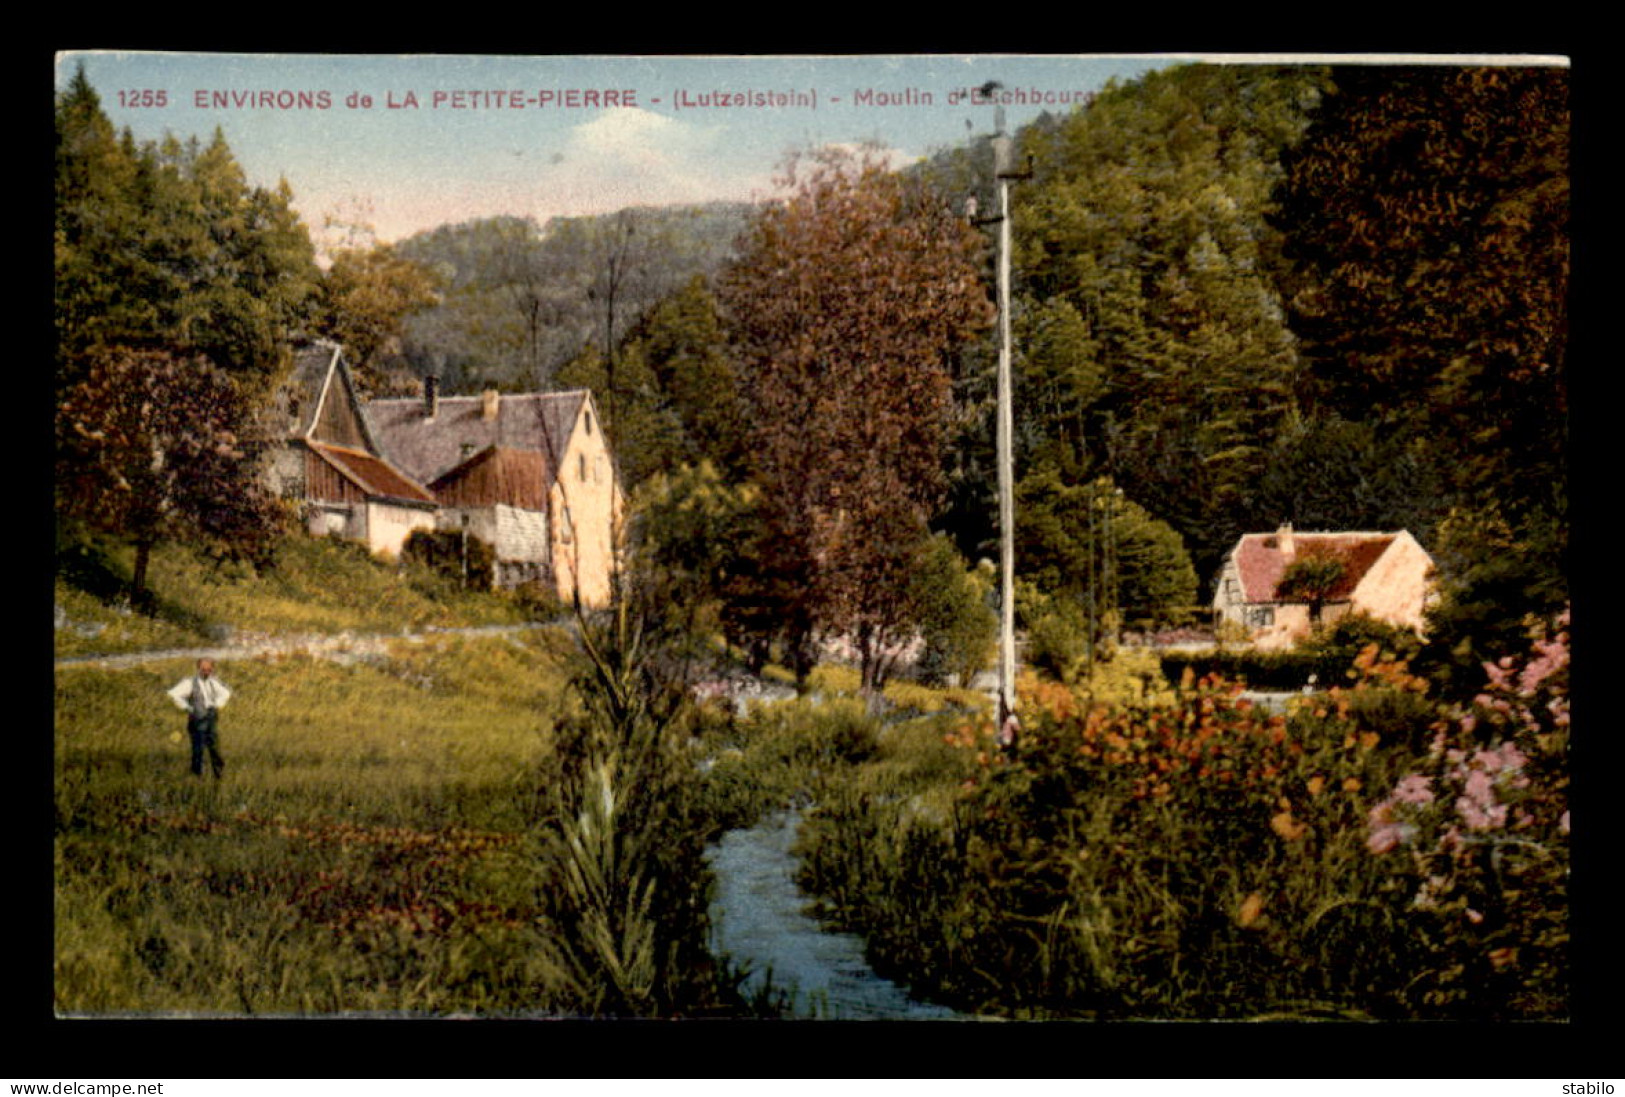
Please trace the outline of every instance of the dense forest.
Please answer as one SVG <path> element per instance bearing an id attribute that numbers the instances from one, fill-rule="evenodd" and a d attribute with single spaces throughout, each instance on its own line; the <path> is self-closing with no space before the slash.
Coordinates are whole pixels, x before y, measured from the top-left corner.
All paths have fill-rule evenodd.
<path id="1" fill-rule="evenodd" d="M 1018 562 L 1024 628 L 1069 618 L 1108 581 L 1114 622 L 1178 622 L 1207 600 L 1218 563 L 1239 534 L 1290 522 L 1300 529 L 1410 529 L 1440 567 L 1432 651 L 1441 674 L 1521 646 L 1523 617 L 1567 602 L 1568 73 L 1564 68 L 1185 65 L 1109 86 L 1073 113 L 1043 116 L 1014 135 L 1031 175 L 1014 187 Z M 859 604 L 866 584 L 895 594 L 947 545 L 962 588 L 994 549 L 992 234 L 963 217 L 966 197 L 994 209 L 990 143 L 971 140 L 897 173 L 861 156 L 788 163 L 782 203 L 628 210 L 545 223 L 510 217 L 446 226 L 391 245 L 361 237 L 320 262 L 288 190 L 250 187 L 221 136 L 144 145 L 115 132 L 82 76 L 58 97 L 55 215 L 59 509 L 65 518 L 141 539 L 197 536 L 199 504 L 170 483 L 167 507 L 116 506 L 163 427 L 110 398 L 130 371 L 170 370 L 172 393 L 217 391 L 185 380 L 199 371 L 231 380 L 240 404 L 252 405 L 292 339 L 314 333 L 345 341 L 374 392 L 406 391 L 436 373 L 447 391 L 590 386 L 598 396 L 628 485 L 678 513 L 673 491 L 711 500 L 731 535 L 706 550 L 679 538 L 656 554 L 698 583 L 742 640 L 772 624 L 792 648 L 818 627 L 887 635 L 930 614 L 927 598 Z M 245 413 L 219 394 L 181 416 L 233 437 Z M 261 518 L 245 494 L 243 513 L 205 532 L 226 552 Z M 237 475 L 221 443 L 207 476 Z M 850 246 L 861 226 L 887 255 Z M 844 400 L 813 399 L 809 376 Z M 767 290 L 788 269 L 815 272 Z M 878 490 L 897 507 L 860 506 Z M 883 286 L 891 309 L 863 299 Z"/>

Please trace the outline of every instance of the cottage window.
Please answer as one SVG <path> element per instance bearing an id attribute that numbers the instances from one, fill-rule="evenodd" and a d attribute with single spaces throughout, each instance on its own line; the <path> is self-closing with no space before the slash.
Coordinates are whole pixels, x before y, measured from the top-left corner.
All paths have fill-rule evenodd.
<path id="1" fill-rule="evenodd" d="M 579 466 L 578 467 L 578 473 L 580 481 L 585 482 L 587 479 L 587 462 L 585 454 L 580 454 L 578 457 Z"/>
<path id="2" fill-rule="evenodd" d="M 585 432 L 589 435 L 591 435 L 593 429 L 591 412 L 589 410 L 584 413 Z"/>

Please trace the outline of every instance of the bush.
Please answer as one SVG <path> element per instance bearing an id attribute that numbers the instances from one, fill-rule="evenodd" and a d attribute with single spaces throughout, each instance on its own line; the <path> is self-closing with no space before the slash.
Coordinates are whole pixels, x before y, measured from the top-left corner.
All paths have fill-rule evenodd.
<path id="1" fill-rule="evenodd" d="M 539 580 L 531 580 L 518 585 L 514 590 L 514 598 L 527 618 L 537 621 L 552 621 L 565 612 L 565 606 L 556 589 L 551 583 Z"/>
<path id="2" fill-rule="evenodd" d="M 1421 639 L 1413 630 L 1382 621 L 1365 614 L 1349 614 L 1340 618 L 1329 626 L 1317 632 L 1297 649 L 1301 653 L 1316 656 L 1329 669 L 1338 668 L 1337 673 L 1342 676 L 1353 667 L 1356 660 L 1369 646 L 1376 645 L 1386 658 L 1409 661 L 1418 653 L 1422 645 Z"/>
<path id="3" fill-rule="evenodd" d="M 1253 689 L 1298 690 L 1308 684 L 1312 674 L 1321 682 L 1339 679 L 1347 664 L 1338 665 L 1334 672 L 1329 669 L 1336 664 L 1319 654 L 1299 651 L 1262 651 L 1251 649 L 1216 649 L 1207 651 L 1164 651 L 1159 655 L 1163 674 L 1169 681 L 1178 681 L 1188 675 L 1196 679 L 1215 677 L 1242 683 Z"/>
<path id="4" fill-rule="evenodd" d="M 1392 874 L 1389 886 L 1424 931 L 1431 960 L 1410 992 L 1418 1013 L 1485 1020 L 1565 1016 L 1568 1008 L 1569 745 L 1568 614 L 1566 610 L 1549 626 L 1533 626 L 1528 653 L 1483 666 L 1488 682 L 1467 711 L 1440 725 L 1427 756 L 1396 782 L 1368 814 L 1367 846 Z"/>
<path id="5" fill-rule="evenodd" d="M 1087 627 L 1080 609 L 1068 603 L 1061 603 L 1037 619 L 1028 631 L 1025 661 L 1035 669 L 1059 681 L 1068 682 L 1073 680 L 1087 655 L 1086 635 Z"/>
<path id="6" fill-rule="evenodd" d="M 454 530 L 425 531 L 420 529 L 412 532 L 403 546 L 400 556 L 404 564 L 422 566 L 467 588 L 489 590 L 495 585 L 495 551 L 493 546 L 479 537 Z"/>
<path id="7" fill-rule="evenodd" d="M 985 570 L 968 568 L 948 537 L 938 534 L 928 541 L 921 555 L 921 565 L 914 575 L 912 596 L 917 607 L 923 648 L 915 668 L 923 680 L 934 685 L 945 684 L 951 677 L 964 686 L 993 660 L 997 641 L 998 618 L 990 603 L 992 580 Z"/>

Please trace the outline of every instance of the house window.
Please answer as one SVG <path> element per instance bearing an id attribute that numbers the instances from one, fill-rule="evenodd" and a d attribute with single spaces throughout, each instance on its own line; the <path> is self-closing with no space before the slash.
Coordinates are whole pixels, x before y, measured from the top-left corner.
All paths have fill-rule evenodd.
<path id="1" fill-rule="evenodd" d="M 580 481 L 585 482 L 587 479 L 587 462 L 585 454 L 578 455 L 579 468 L 578 473 Z"/>
<path id="2" fill-rule="evenodd" d="M 1259 606 L 1246 609 L 1246 623 L 1249 628 L 1271 628 L 1274 624 L 1274 607 L 1270 606 Z"/>
<path id="3" fill-rule="evenodd" d="M 585 430 L 588 435 L 591 435 L 593 428 L 591 410 L 584 412 Z"/>

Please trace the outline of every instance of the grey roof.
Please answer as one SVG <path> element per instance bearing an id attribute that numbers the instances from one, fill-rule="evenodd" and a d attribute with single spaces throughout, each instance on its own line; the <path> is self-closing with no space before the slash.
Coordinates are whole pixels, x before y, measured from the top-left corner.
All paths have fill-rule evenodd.
<path id="1" fill-rule="evenodd" d="M 299 345 L 294 351 L 288 372 L 278 381 L 267 403 L 257 416 L 257 428 L 264 437 L 310 439 L 325 397 L 338 398 L 328 394 L 331 385 L 347 385 L 355 408 L 362 408 L 362 403 L 354 387 L 341 346 L 324 340 L 317 340 Z M 371 448 L 377 450 L 376 437 L 371 430 L 363 408 L 360 425 Z"/>
<path id="2" fill-rule="evenodd" d="M 501 394 L 496 418 L 488 420 L 483 417 L 483 396 L 439 396 L 434 417 L 428 418 L 422 397 L 369 400 L 365 409 L 373 432 L 389 459 L 423 483 L 433 481 L 489 446 L 538 451 L 548 457 L 548 466 L 556 476 L 559 457 L 583 405 L 590 397 L 587 389 L 553 393 Z"/>

